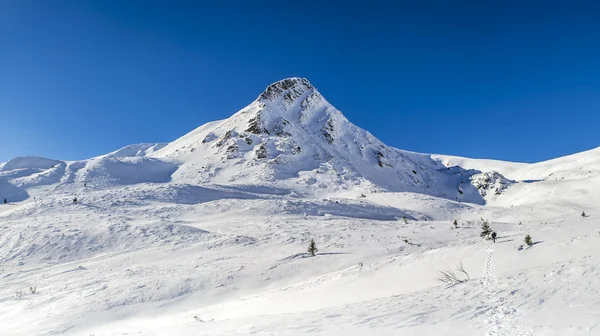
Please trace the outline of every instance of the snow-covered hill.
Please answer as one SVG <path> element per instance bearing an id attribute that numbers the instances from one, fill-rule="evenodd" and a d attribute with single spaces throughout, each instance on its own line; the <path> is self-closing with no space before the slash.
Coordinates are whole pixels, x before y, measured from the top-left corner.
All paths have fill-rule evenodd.
<path id="1" fill-rule="evenodd" d="M 305 79 L 289 78 L 270 85 L 255 101 L 227 119 L 206 124 L 170 143 L 131 145 L 105 155 L 75 162 L 23 156 L 0 164 L 0 200 L 7 199 L 8 204 L 0 204 L 0 335 L 15 335 L 515 335 L 598 335 L 600 295 L 599 204 L 600 196 L 600 148 L 534 165 L 414 153 L 390 147 L 350 122 Z M 436 280 L 439 272 L 462 263 L 471 280 L 447 288 Z M 497 244 L 479 238 L 482 217 L 499 233 Z M 314 239 L 319 249 L 315 257 L 305 253 L 310 239 Z M 520 250 L 525 234 L 532 234 L 534 246 Z"/>
<path id="2" fill-rule="evenodd" d="M 528 180 L 552 180 L 579 179 L 593 177 L 600 173 L 600 147 L 586 151 L 559 158 L 532 164 L 506 162 L 494 160 L 472 159 L 442 155 L 432 155 L 433 158 L 439 160 L 446 166 L 459 166 L 465 169 L 472 169 L 484 171 L 498 171 L 508 178 L 525 181 Z"/>

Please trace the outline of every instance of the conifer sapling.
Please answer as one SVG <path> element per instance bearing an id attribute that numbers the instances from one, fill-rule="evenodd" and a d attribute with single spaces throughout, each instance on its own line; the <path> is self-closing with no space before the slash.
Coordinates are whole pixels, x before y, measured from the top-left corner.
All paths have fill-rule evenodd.
<path id="1" fill-rule="evenodd" d="M 533 244 L 532 239 L 530 235 L 529 234 L 525 236 L 524 240 L 525 244 L 529 246 L 530 248 Z"/>
<path id="2" fill-rule="evenodd" d="M 487 220 L 483 220 L 482 218 L 483 222 L 481 226 L 481 230 L 482 230 L 480 235 L 481 237 L 489 240 L 492 232 L 492 230 Z"/>
<path id="3" fill-rule="evenodd" d="M 317 246 L 316 248 L 316 244 L 314 240 L 315 239 L 311 239 L 310 243 L 309 244 L 308 251 L 311 256 L 315 256 L 315 255 L 318 250 Z"/>

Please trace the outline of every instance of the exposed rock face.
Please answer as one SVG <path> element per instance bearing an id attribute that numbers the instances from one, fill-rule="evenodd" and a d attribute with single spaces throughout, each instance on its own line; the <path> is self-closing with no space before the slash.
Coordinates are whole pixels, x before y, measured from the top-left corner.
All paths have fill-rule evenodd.
<path id="1" fill-rule="evenodd" d="M 266 90 L 259 96 L 259 100 L 275 101 L 282 98 L 286 101 L 291 103 L 297 99 L 305 92 L 309 90 L 313 89 L 313 87 L 306 78 L 288 78 L 272 84 L 268 86 Z"/>
<path id="2" fill-rule="evenodd" d="M 260 114 L 258 114 L 253 118 L 251 118 L 248 122 L 248 127 L 245 132 L 247 132 L 255 134 L 268 134 L 267 130 L 263 128 L 261 122 L 260 118 Z"/>
<path id="3" fill-rule="evenodd" d="M 255 154 L 256 158 L 259 159 L 263 159 L 267 158 L 267 152 L 265 147 L 264 144 L 260 144 L 260 145 L 256 147 Z"/>
<path id="4" fill-rule="evenodd" d="M 472 175 L 470 179 L 471 183 L 479 192 L 482 196 L 486 196 L 491 193 L 499 195 L 508 187 L 514 182 L 506 178 L 499 173 L 494 171 L 495 172 L 483 172 L 478 174 Z"/>

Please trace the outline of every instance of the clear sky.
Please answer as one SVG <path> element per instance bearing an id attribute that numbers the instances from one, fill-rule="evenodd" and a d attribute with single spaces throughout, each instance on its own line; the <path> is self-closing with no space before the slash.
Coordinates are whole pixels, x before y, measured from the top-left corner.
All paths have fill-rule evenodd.
<path id="1" fill-rule="evenodd" d="M 530 162 L 552 158 L 600 146 L 600 2 L 554 1 L 341 1 L 170 1 L 0 0 L 0 162 L 16 156 L 34 155 L 67 160 L 81 159 L 103 154 L 131 143 L 171 141 L 206 122 L 226 118 L 254 100 L 269 83 L 291 76 L 307 77 L 348 119 L 394 147 L 413 151 Z"/>

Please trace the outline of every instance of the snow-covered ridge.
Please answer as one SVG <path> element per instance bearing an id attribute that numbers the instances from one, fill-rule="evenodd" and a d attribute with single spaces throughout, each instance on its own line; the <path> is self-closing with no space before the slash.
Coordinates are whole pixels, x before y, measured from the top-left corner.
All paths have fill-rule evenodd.
<path id="1" fill-rule="evenodd" d="M 167 145 L 167 143 L 143 143 L 141 144 L 129 145 L 122 148 L 116 151 L 110 153 L 105 156 L 109 157 L 140 157 L 148 155 L 153 153 L 156 151 L 161 149 Z"/>
<path id="2" fill-rule="evenodd" d="M 44 169 L 48 169 L 59 163 L 60 161 L 39 157 L 19 157 L 12 159 L 3 164 L 1 170 L 4 171 L 14 170 L 21 169 L 38 169 L 42 170 Z"/>
<path id="3" fill-rule="evenodd" d="M 554 159 L 530 164 L 501 161 L 497 160 L 475 159 L 443 155 L 432 155 L 433 158 L 438 160 L 447 166 L 459 166 L 466 169 L 475 169 L 485 171 L 496 171 L 501 173 L 508 178 L 520 181 L 529 180 L 555 180 L 578 179 L 597 176 L 600 172 L 600 146 L 593 149 L 578 153 Z"/>

